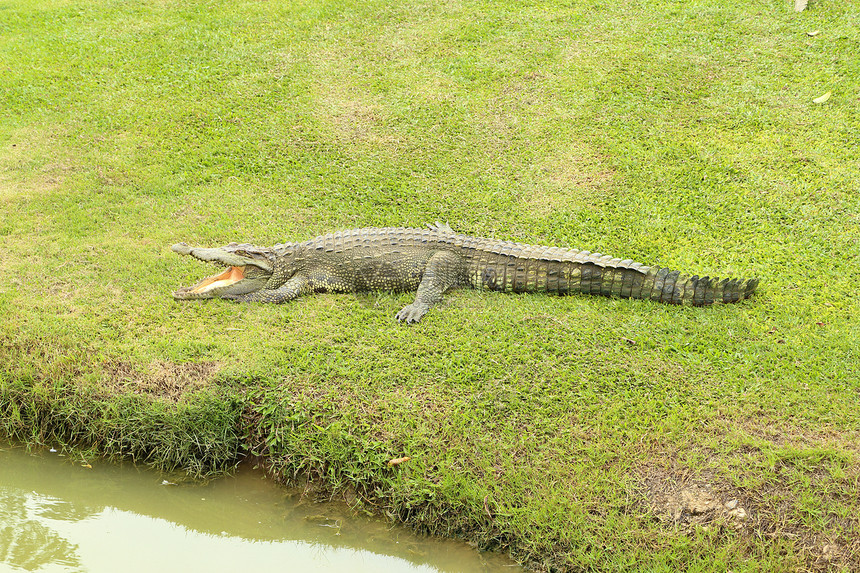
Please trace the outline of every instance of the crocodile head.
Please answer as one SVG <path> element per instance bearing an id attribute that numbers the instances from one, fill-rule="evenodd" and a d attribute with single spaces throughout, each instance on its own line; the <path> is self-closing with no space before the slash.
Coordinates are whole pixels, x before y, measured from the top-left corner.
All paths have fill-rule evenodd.
<path id="1" fill-rule="evenodd" d="M 270 250 L 246 244 L 231 243 L 223 247 L 211 248 L 193 248 L 184 243 L 177 243 L 170 248 L 175 252 L 182 255 L 189 255 L 199 260 L 209 262 L 227 268 L 222 272 L 205 278 L 193 286 L 182 287 L 173 293 L 174 298 L 178 300 L 219 298 L 226 295 L 241 295 L 251 293 L 263 288 L 272 276 L 274 255 Z"/>

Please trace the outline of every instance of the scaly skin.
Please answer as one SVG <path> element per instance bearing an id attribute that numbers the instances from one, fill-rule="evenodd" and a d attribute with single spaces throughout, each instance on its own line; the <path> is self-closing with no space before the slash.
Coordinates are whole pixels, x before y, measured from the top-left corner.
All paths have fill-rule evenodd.
<path id="1" fill-rule="evenodd" d="M 182 288 L 174 293 L 176 300 L 222 298 L 235 301 L 281 303 L 315 292 L 417 291 L 415 300 L 395 316 L 400 321 L 416 324 L 433 305 L 439 303 L 445 290 L 459 286 L 510 292 L 578 293 L 645 299 L 672 304 L 704 305 L 735 302 L 751 296 L 758 283 L 758 279 L 732 280 L 693 276 L 585 251 L 486 239 L 456 233 L 448 225 L 437 223 L 426 228 L 362 228 L 328 234 L 300 243 L 289 243 L 267 247 L 233 243 L 219 248 L 193 248 L 181 243 L 171 247 L 175 252 L 229 267 L 224 273 L 204 279 L 196 285 Z"/>

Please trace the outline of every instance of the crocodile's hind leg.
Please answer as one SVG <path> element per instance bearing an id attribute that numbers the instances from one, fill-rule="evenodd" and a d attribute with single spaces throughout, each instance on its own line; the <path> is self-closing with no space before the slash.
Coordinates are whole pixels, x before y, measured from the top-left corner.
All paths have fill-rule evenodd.
<path id="1" fill-rule="evenodd" d="M 455 253 L 448 251 L 438 251 L 427 262 L 417 292 L 414 302 L 404 307 L 396 316 L 397 320 L 408 323 L 417 323 L 426 313 L 430 307 L 440 302 L 445 291 L 454 286 L 461 284 L 465 271 L 465 261 Z"/>

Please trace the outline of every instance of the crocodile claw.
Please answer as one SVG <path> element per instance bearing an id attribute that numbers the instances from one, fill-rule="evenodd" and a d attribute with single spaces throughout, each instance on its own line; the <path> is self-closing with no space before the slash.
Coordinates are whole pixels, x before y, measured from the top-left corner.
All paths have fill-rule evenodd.
<path id="1" fill-rule="evenodd" d="M 404 322 L 408 324 L 415 324 L 419 322 L 422 317 L 426 314 L 429 309 L 429 305 L 416 303 L 413 303 L 406 306 L 397 313 L 396 318 L 399 322 Z"/>

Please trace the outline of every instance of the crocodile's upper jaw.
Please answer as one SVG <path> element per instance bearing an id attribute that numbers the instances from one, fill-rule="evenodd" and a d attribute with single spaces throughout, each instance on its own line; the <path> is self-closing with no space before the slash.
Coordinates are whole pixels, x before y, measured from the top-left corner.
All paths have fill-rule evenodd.
<path id="1" fill-rule="evenodd" d="M 226 270 L 218 274 L 206 277 L 194 285 L 180 288 L 173 293 L 174 298 L 178 300 L 219 298 L 225 296 L 246 294 L 259 290 L 265 286 L 272 274 L 272 266 L 268 261 L 252 256 L 243 256 L 249 253 L 240 254 L 224 248 L 192 248 L 182 242 L 171 247 L 174 252 L 217 264 L 227 266 Z"/>

